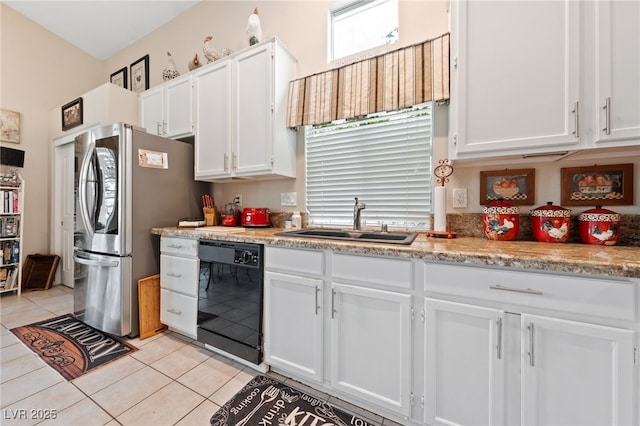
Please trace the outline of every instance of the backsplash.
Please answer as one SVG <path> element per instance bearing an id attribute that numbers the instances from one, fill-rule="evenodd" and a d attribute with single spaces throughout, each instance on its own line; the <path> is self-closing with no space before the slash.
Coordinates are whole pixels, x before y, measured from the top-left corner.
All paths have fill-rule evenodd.
<path id="1" fill-rule="evenodd" d="M 472 237 L 485 238 L 483 231 L 483 215 L 480 213 L 464 213 L 460 214 L 452 213 L 448 213 L 446 222 L 450 224 L 451 230 L 456 231 L 458 236 L 463 237 Z M 633 246 L 640 247 L 640 215 L 620 214 L 620 232 L 617 243 L 618 246 Z M 535 241 L 531 227 L 531 216 L 527 214 L 520 214 L 519 231 L 517 241 Z M 270 216 L 272 226 L 278 228 L 285 228 L 285 220 L 290 220 L 292 212 L 272 212 Z M 571 229 L 568 243 L 581 243 L 578 231 L 578 215 L 571 216 Z M 301 211 L 302 219 L 302 226 L 307 227 L 307 214 Z"/>
<path id="2" fill-rule="evenodd" d="M 463 214 L 447 214 L 447 219 L 450 224 L 451 229 L 457 232 L 458 236 L 485 238 L 483 231 L 483 215 L 480 213 L 465 213 Z M 640 247 L 640 215 L 620 214 L 620 232 L 616 246 L 636 246 Z M 535 241 L 531 227 L 531 216 L 527 214 L 520 214 L 519 231 L 517 241 Z M 571 228 L 568 243 L 581 243 L 578 230 L 578 215 L 572 215 L 571 220 Z"/>

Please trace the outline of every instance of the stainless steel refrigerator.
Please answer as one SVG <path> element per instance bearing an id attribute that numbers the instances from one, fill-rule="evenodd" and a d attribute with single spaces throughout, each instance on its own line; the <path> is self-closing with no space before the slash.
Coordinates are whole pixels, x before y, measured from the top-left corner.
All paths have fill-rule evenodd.
<path id="1" fill-rule="evenodd" d="M 93 129 L 75 138 L 75 199 L 74 260 L 74 314 L 87 324 L 106 332 L 121 336 L 135 336 L 139 334 L 137 283 L 139 279 L 159 273 L 158 256 L 160 239 L 149 231 L 154 227 L 175 226 L 180 218 L 202 216 L 199 203 L 203 188 L 202 183 L 194 181 L 193 144 L 160 137 L 123 123 Z"/>

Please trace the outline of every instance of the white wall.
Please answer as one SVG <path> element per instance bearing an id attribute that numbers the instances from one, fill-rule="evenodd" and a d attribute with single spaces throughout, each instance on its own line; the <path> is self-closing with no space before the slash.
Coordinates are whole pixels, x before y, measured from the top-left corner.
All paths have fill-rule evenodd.
<path id="1" fill-rule="evenodd" d="M 49 114 L 52 109 L 73 99 L 102 83 L 102 62 L 93 58 L 2 3 L 0 9 L 0 107 L 22 113 L 22 132 L 20 145 L 7 144 L 8 147 L 25 150 L 25 164 L 21 172 L 28 185 L 25 198 L 23 254 L 48 253 L 50 230 L 50 175 L 52 160 L 52 150 L 49 135 Z"/>

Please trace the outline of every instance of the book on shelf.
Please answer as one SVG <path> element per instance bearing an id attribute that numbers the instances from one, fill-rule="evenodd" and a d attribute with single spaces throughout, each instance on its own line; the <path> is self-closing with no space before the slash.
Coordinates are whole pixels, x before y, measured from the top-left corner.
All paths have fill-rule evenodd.
<path id="1" fill-rule="evenodd" d="M 3 241 L 1 245 L 2 253 L 2 264 L 11 264 L 19 262 L 20 249 L 20 245 L 19 241 L 14 240 L 12 241 Z"/>
<path id="2" fill-rule="evenodd" d="M 0 274 L 0 285 L 4 290 L 8 290 L 16 288 L 17 284 L 17 278 L 18 272 L 16 268 L 3 268 L 4 274 Z M 6 276 L 3 280 L 2 277 L 1 279 L 2 275 Z"/>
<path id="3" fill-rule="evenodd" d="M 14 190 L 0 190 L 0 213 L 7 214 L 19 213 L 19 199 L 20 195 L 18 191 Z"/>

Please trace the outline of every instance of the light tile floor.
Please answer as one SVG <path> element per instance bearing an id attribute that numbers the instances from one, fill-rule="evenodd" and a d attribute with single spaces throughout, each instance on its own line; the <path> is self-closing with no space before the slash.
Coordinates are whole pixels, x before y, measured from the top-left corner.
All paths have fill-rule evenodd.
<path id="1" fill-rule="evenodd" d="M 179 334 L 168 331 L 143 340 L 128 339 L 139 350 L 69 382 L 48 366 L 15 337 L 9 329 L 73 311 L 73 290 L 60 284 L 46 291 L 25 292 L 20 297 L 16 294 L 0 294 L 0 424 L 5 425 L 114 425 L 207 425 L 214 412 L 255 376 L 261 373 L 207 350 L 200 343 Z M 292 381 L 291 385 L 365 418 L 388 426 L 396 423 Z M 269 373 L 282 381 L 292 380 L 276 374 Z"/>

